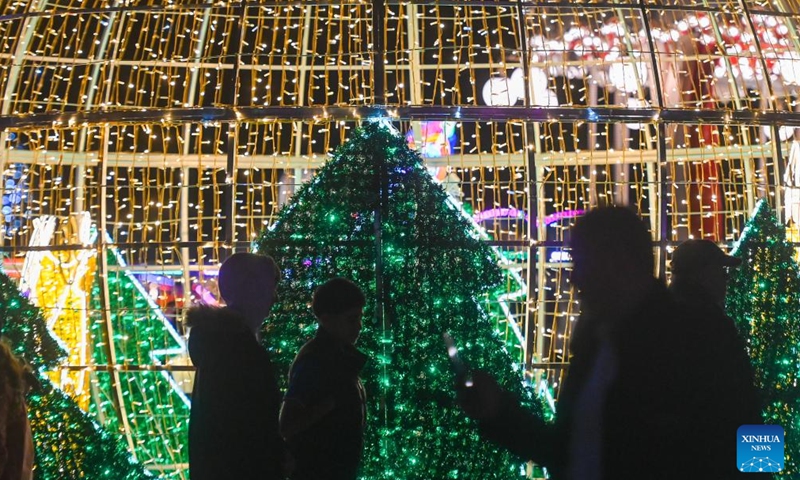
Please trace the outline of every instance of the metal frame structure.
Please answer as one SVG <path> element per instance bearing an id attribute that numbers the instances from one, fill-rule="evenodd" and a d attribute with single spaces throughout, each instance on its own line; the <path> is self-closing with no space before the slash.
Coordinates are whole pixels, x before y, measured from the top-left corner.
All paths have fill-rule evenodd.
<path id="1" fill-rule="evenodd" d="M 771 196 L 776 210 L 781 211 L 781 163 L 787 146 L 750 131 L 756 127 L 769 127 L 772 139 L 780 139 L 781 127 L 800 127 L 797 91 L 775 87 L 775 75 L 763 74 L 759 106 L 752 109 L 737 87 L 731 88 L 731 108 L 695 108 L 689 101 L 675 106 L 667 100 L 662 76 L 666 54 L 659 47 L 650 22 L 655 12 L 709 16 L 715 43 L 725 45 L 721 26 L 735 7 L 751 32 L 757 32 L 754 15 L 780 19 L 793 32 L 800 23 L 800 3 L 774 0 L 771 9 L 749 7 L 744 0 L 727 2 L 689 1 L 666 5 L 646 0 L 585 3 L 503 0 L 488 2 L 473 0 L 265 2 L 204 2 L 168 6 L 155 1 L 123 2 L 116 0 L 75 7 L 68 0 L 30 0 L 23 9 L 0 5 L 0 25 L 20 24 L 12 51 L 0 51 L 0 64 L 5 69 L 0 110 L 0 173 L 13 164 L 58 168 L 71 167 L 75 211 L 87 209 L 96 201 L 98 231 L 109 232 L 115 213 L 108 211 L 110 169 L 174 169 L 180 173 L 177 200 L 177 237 L 165 242 L 147 240 L 149 248 L 171 246 L 177 253 L 171 262 L 124 267 L 133 272 L 179 271 L 184 285 L 191 284 L 191 273 L 214 270 L 217 265 L 198 253 L 209 242 L 192 237 L 195 224 L 204 222 L 190 198 L 191 180 L 205 171 L 223 172 L 225 179 L 218 188 L 222 203 L 215 247 L 229 252 L 250 243 L 237 232 L 237 180 L 245 170 L 282 170 L 296 183 L 326 160 L 327 149 L 313 150 L 308 140 L 315 125 L 354 124 L 366 118 L 379 117 L 414 127 L 428 121 L 451 121 L 475 124 L 507 123 L 519 128 L 522 147 L 512 151 L 459 152 L 425 161 L 428 167 L 467 171 L 507 167 L 524 172 L 525 206 L 531 218 L 522 236 L 486 240 L 496 246 L 528 250 L 526 261 L 514 267 L 528 275 L 528 302 L 521 325 L 526 365 L 533 377 L 557 383 L 567 355 L 548 352 L 549 335 L 569 336 L 569 330 L 548 332 L 549 317 L 557 314 L 543 307 L 553 301 L 548 276 L 555 272 L 557 283 L 570 264 L 550 261 L 547 253 L 564 245 L 563 231 L 554 236 L 543 221 L 553 204 L 551 190 L 568 184 L 551 178 L 551 171 L 589 172 L 599 169 L 611 176 L 611 202 L 628 203 L 631 169 L 643 168 L 642 210 L 648 212 L 661 276 L 666 276 L 670 247 L 676 243 L 676 204 L 671 192 L 705 182 L 676 177 L 674 171 L 711 162 L 731 162 L 730 171 L 743 169 L 742 181 L 725 194 L 742 194 L 742 208 L 729 217 L 752 211 L 758 196 Z M 577 18 L 580 12 L 604 12 L 623 20 L 634 11 L 644 27 L 643 47 L 635 46 L 632 35 L 622 35 L 620 50 L 638 53 L 649 70 L 648 85 L 638 82 L 634 96 L 653 104 L 636 109 L 624 104 L 624 89 L 612 90 L 605 105 L 597 98 L 602 88 L 589 84 L 586 103 L 545 107 L 534 103 L 532 69 L 607 68 L 610 63 L 630 64 L 637 79 L 639 62 L 624 58 L 569 59 L 539 58 L 531 45 L 544 11 Z M 468 9 L 476 15 L 488 8 L 514 32 L 512 47 L 481 47 L 519 55 L 509 61 L 433 62 L 426 56 L 430 48 L 423 36 L 428 11 L 440 9 Z M 432 73 L 457 76 L 463 71 L 500 71 L 521 68 L 524 87 L 521 104 L 483 106 L 475 99 L 456 105 L 437 103 L 425 94 L 425 78 Z M 357 8 L 370 29 L 362 53 L 370 57 L 361 64 L 316 63 L 315 14 L 324 8 Z M 134 16 L 174 15 L 192 19 L 199 25 L 190 35 L 188 58 L 125 58 L 123 43 Z M 248 60 L 245 26 L 267 8 L 300 10 L 296 63 L 261 64 Z M 110 86 L 126 68 L 187 71 L 184 97 L 172 107 L 116 104 Z M 31 97 L 28 111 L 15 110 L 26 67 L 60 67 L 66 64 L 89 71 L 81 102 L 62 102 L 57 109 L 43 111 L 51 102 Z M 102 26 L 92 55 L 39 55 L 31 46 L 44 23 L 58 17 L 96 18 Z M 297 102 L 263 106 L 240 103 L 245 74 L 297 74 Z M 317 76 L 332 72 L 359 74 L 372 90 L 369 98 L 349 104 L 317 104 L 306 94 Z M 176 129 L 181 144 L 172 152 L 111 149 L 114 134 L 127 125 Z M 241 141 L 243 128 L 291 124 L 289 147 L 270 153 L 251 153 Z M 713 145 L 667 145 L 675 131 L 713 126 L 723 132 L 738 129 L 743 140 Z M 12 133 L 78 131 L 76 146 L 70 150 L 48 149 L 45 141 L 36 149 L 13 148 Z M 562 126 L 587 124 L 588 149 L 556 149 L 546 145 L 548 130 Z M 212 70 L 234 76 L 232 100 L 225 104 L 200 99 L 205 73 Z M 712 54 L 682 51 L 679 61 L 685 64 L 717 61 L 734 84 L 740 59 L 728 53 Z M 183 365 L 64 365 L 64 369 L 108 370 L 119 384 L 118 372 L 137 369 L 184 371 Z M 218 58 L 203 53 L 227 19 L 240 23 Z M 223 151 L 209 152 L 194 146 L 197 131 L 207 127 L 225 136 Z M 105 252 L 112 247 L 127 249 L 138 245 L 119 238 L 110 246 L 101 234 L 97 246 L 101 276 L 120 267 L 107 265 Z M 20 255 L 36 249 L 0 234 L 0 250 Z M 599 176 L 589 173 L 584 204 L 600 204 Z M 756 35 L 754 55 L 762 72 L 770 71 L 765 45 Z M 392 64 L 396 52 L 385 44 L 391 34 L 403 39 L 405 58 Z M 640 124 L 645 148 L 627 148 L 633 130 L 625 124 Z M 595 147 L 594 139 L 604 127 L 610 143 L 604 151 Z M 684 214 L 688 218 L 723 214 L 716 208 Z M 120 419 L 125 422 L 124 402 L 117 390 Z M 408 98 L 389 97 L 397 84 Z M 251 216 L 266 223 L 275 211 Z M 86 246 L 63 244 L 48 249 L 80 249 Z M 390 74 L 408 79 L 407 89 L 401 80 L 387 83 Z M 394 33 L 388 25 L 394 20 L 406 30 Z M 99 181 L 89 185 L 88 173 L 99 171 Z M 794 50 L 800 51 L 800 39 L 790 34 Z M 566 316 L 578 311 L 572 298 Z M 420 128 L 414 128 L 414 139 L 420 142 Z M 112 344 L 107 357 L 116 363 Z M 113 336 L 111 322 L 106 320 L 109 338 Z M 129 446 L 135 443 L 126 424 Z M 107 284 L 102 296 L 108 305 Z M 187 305 L 191 292 L 184 290 Z"/>

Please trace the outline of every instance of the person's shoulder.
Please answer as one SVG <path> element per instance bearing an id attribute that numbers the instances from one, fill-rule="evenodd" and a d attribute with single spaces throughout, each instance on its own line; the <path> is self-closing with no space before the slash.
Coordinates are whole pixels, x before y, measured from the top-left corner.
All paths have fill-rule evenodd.
<path id="1" fill-rule="evenodd" d="M 257 344 L 255 337 L 247 328 L 240 314 L 228 308 L 221 307 L 199 306 L 191 308 L 187 314 L 187 324 L 190 328 L 188 346 L 191 359 L 196 367 L 208 366 L 219 363 L 226 364 L 239 361 L 238 359 L 247 355 Z"/>
<path id="2" fill-rule="evenodd" d="M 632 322 L 628 322 L 625 328 L 619 329 L 618 334 L 625 338 L 625 342 L 642 342 L 650 348 L 657 350 L 667 346 L 676 336 L 685 335 L 687 322 L 683 307 L 678 303 L 661 282 L 654 282 L 650 293 Z"/>
<path id="3" fill-rule="evenodd" d="M 326 344 L 315 337 L 307 341 L 300 349 L 294 359 L 291 368 L 294 373 L 305 372 L 318 372 L 330 369 L 335 362 L 330 350 Z"/>
<path id="4" fill-rule="evenodd" d="M 299 350 L 294 361 L 295 363 L 302 362 L 316 361 L 325 356 L 326 352 L 325 346 L 315 337 L 305 342 Z"/>
<path id="5" fill-rule="evenodd" d="M 194 330 L 197 329 L 204 329 L 216 331 L 237 330 L 243 325 L 243 320 L 242 315 L 230 308 L 204 305 L 198 305 L 189 309 L 186 315 L 186 325 Z"/>
<path id="6" fill-rule="evenodd" d="M 681 305 L 675 299 L 670 293 L 665 285 L 659 281 L 654 281 L 650 292 L 639 313 L 646 321 L 647 329 L 669 328 L 674 320 L 683 316 Z"/>

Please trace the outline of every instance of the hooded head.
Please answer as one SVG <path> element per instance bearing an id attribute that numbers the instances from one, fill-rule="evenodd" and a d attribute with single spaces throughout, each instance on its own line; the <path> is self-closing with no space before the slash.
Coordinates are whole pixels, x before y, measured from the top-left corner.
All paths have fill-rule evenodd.
<path id="1" fill-rule="evenodd" d="M 220 293 L 227 306 L 242 313 L 250 326 L 255 331 L 260 327 L 264 319 L 269 313 L 276 297 L 276 288 L 280 275 L 279 270 L 274 260 L 269 256 L 252 253 L 236 253 L 231 256 L 221 265 L 219 273 L 219 287 Z"/>

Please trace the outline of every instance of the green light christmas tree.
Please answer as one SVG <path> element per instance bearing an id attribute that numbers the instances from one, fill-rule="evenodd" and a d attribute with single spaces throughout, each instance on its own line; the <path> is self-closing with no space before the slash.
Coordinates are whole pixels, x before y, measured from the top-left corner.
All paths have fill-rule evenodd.
<path id="1" fill-rule="evenodd" d="M 10 345 L 15 354 L 25 360 L 32 368 L 38 384 L 33 387 L 27 397 L 28 408 L 35 448 L 35 462 L 34 479 L 39 480 L 91 479 L 128 480 L 149 478 L 140 464 L 136 463 L 126 449 L 121 438 L 107 431 L 80 409 L 73 399 L 54 386 L 45 374 L 46 370 L 56 367 L 65 353 L 50 333 L 41 312 L 20 294 L 15 284 L 5 274 L 0 274 L 0 318 L 5 321 L 0 334 Z"/>
<path id="2" fill-rule="evenodd" d="M 138 460 L 148 466 L 155 466 L 164 478 L 186 478 L 188 425 L 190 402 L 181 389 L 168 372 L 151 370 L 126 371 L 122 369 L 118 374 L 122 403 L 114 385 L 115 380 L 109 372 L 97 372 L 97 391 L 91 406 L 92 412 L 110 428 L 128 435 Z M 101 283 L 96 281 L 91 291 L 90 334 L 94 361 L 99 365 L 157 365 L 170 356 L 183 354 L 186 350 L 183 341 L 135 277 L 125 269 L 124 261 L 114 248 L 107 250 L 108 265 L 115 268 L 106 275 L 108 287 L 108 311 L 116 358 L 109 358 L 109 349 L 103 347 L 109 339 L 101 298 Z"/>
<path id="3" fill-rule="evenodd" d="M 767 202 L 763 200 L 758 203 L 753 216 L 747 224 L 733 253 L 744 262 L 731 276 L 727 298 L 727 312 L 735 320 L 740 331 L 747 342 L 748 350 L 755 370 L 756 382 L 765 400 L 764 423 L 783 426 L 785 432 L 785 467 L 779 478 L 796 478 L 800 472 L 800 388 L 798 382 L 800 375 L 800 269 L 793 259 L 793 246 L 787 242 L 785 228 L 779 223 Z"/>
<path id="4" fill-rule="evenodd" d="M 360 476 L 368 479 L 445 478 L 520 479 L 523 461 L 479 438 L 476 428 L 456 406 L 452 378 L 441 335 L 449 330 L 471 365 L 493 372 L 503 386 L 515 392 L 541 414 L 541 406 L 522 385 L 522 374 L 505 348 L 494 323 L 481 306 L 482 299 L 503 277 L 490 250 L 425 170 L 419 155 L 409 148 L 402 137 L 375 123 L 367 123 L 352 134 L 309 184 L 304 185 L 281 212 L 273 229 L 264 232 L 257 242 L 258 250 L 273 255 L 283 271 L 278 301 L 265 326 L 264 339 L 285 388 L 287 369 L 303 342 L 312 337 L 317 326 L 308 304 L 314 287 L 335 276 L 349 277 L 363 287 L 368 298 L 364 326 L 358 347 L 373 359 L 361 374 L 369 397 L 365 453 Z"/>

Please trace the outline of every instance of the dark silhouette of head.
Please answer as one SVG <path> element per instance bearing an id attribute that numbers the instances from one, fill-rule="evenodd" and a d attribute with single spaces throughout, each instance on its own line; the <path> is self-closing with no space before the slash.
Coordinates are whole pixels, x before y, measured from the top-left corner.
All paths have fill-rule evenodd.
<path id="1" fill-rule="evenodd" d="M 672 275 L 671 282 L 671 289 L 675 292 L 685 292 L 695 296 L 699 293 L 707 296 L 709 300 L 721 306 L 724 305 L 727 289 L 728 269 L 740 265 L 742 260 L 725 254 L 714 242 L 707 240 L 688 240 L 679 245 L 673 253 L 671 264 Z"/>
<path id="2" fill-rule="evenodd" d="M 342 342 L 352 345 L 357 341 L 362 325 L 363 308 L 367 302 L 361 289 L 353 282 L 344 278 L 334 278 L 326 282 L 315 290 L 312 299 L 312 309 L 322 328 Z"/>
<path id="3" fill-rule="evenodd" d="M 268 314 L 276 298 L 276 287 L 280 276 L 280 272 L 274 260 L 270 256 L 252 253 L 235 253 L 222 264 L 219 271 L 219 288 L 220 294 L 228 306 L 242 311 L 248 319 L 259 324 L 250 326 L 256 329 Z"/>
<path id="4" fill-rule="evenodd" d="M 619 315 L 636 306 L 648 292 L 652 285 L 654 266 L 654 257 L 651 237 L 642 219 L 630 209 L 622 207 L 604 207 L 592 210 L 578 220 L 570 231 L 570 243 L 573 266 L 571 281 L 579 291 L 584 309 L 600 316 Z"/>

